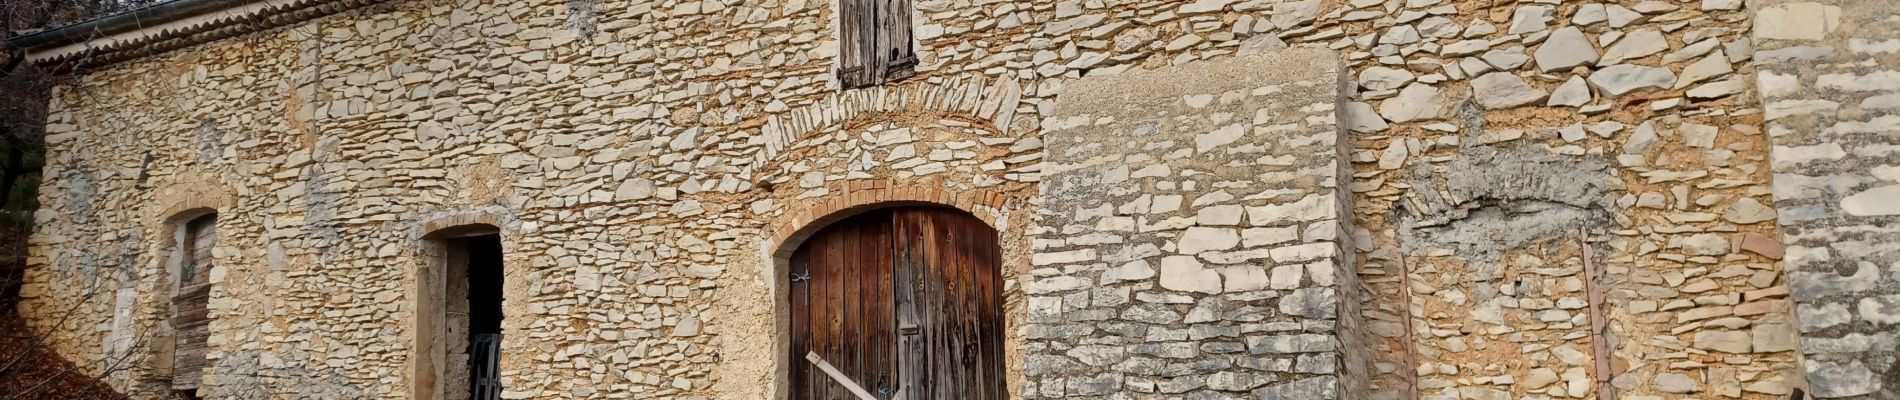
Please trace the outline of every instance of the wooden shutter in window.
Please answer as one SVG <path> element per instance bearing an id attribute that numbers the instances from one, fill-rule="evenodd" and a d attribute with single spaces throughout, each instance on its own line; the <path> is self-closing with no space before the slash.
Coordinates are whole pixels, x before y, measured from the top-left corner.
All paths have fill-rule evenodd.
<path id="1" fill-rule="evenodd" d="M 839 0 L 839 21 L 841 42 L 839 80 L 844 88 L 858 88 L 905 78 L 913 75 L 917 59 L 912 46 L 911 7 L 910 0 Z"/>
<path id="2" fill-rule="evenodd" d="M 871 37 L 875 12 L 874 0 L 838 0 L 839 4 L 840 49 L 839 47 L 840 67 L 838 73 L 840 82 L 844 88 L 856 88 L 873 84 L 869 73 L 874 70 L 874 51 L 868 38 Z"/>
<path id="3" fill-rule="evenodd" d="M 906 78 L 914 74 L 914 67 L 918 62 L 912 47 L 911 0 L 872 0 L 878 4 L 876 42 L 875 47 L 878 51 L 878 65 L 881 67 L 875 82 L 888 82 Z"/>

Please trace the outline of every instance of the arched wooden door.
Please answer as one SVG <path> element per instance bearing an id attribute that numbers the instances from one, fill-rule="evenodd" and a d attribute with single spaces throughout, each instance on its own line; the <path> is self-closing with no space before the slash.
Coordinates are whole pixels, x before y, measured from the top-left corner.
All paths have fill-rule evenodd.
<path id="1" fill-rule="evenodd" d="M 902 396 L 906 400 L 1006 399 L 1003 368 L 1000 250 L 996 231 L 973 216 L 955 209 L 916 207 L 873 211 L 834 223 L 807 240 L 791 259 L 792 399 L 858 399 L 841 384 L 805 358 L 813 352 L 847 378 L 881 400 Z"/>

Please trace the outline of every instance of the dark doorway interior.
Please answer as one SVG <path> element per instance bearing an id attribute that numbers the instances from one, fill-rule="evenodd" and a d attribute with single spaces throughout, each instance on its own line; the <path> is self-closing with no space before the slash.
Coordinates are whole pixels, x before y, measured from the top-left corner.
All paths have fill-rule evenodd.
<path id="1" fill-rule="evenodd" d="M 500 398 L 501 388 L 498 369 L 500 356 L 502 309 L 503 294 L 502 253 L 499 235 L 482 235 L 456 239 L 451 244 L 451 251 L 459 251 L 466 261 L 461 271 L 451 270 L 450 280 L 462 280 L 467 285 L 453 285 L 467 288 L 463 293 L 451 292 L 451 296 L 460 297 L 467 302 L 466 332 L 468 363 L 469 398 L 475 400 L 492 400 Z"/>

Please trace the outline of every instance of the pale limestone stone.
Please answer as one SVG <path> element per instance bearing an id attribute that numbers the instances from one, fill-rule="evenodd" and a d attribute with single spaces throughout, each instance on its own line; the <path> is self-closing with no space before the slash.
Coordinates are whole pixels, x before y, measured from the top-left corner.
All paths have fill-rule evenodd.
<path id="1" fill-rule="evenodd" d="M 1183 254 L 1192 255 L 1207 251 L 1223 251 L 1232 249 L 1240 243 L 1240 239 L 1237 229 L 1195 226 L 1187 228 L 1178 241 L 1177 252 Z"/>
<path id="2" fill-rule="evenodd" d="M 1672 86 L 1676 79 L 1675 75 L 1667 69 L 1627 64 L 1620 64 L 1601 69 L 1591 74 L 1588 81 L 1603 94 L 1610 97 L 1619 97 L 1623 95 L 1640 91 L 1667 89 Z"/>
<path id="3" fill-rule="evenodd" d="M 1245 215 L 1245 211 L 1243 207 L 1239 205 L 1220 205 L 1218 206 L 1210 206 L 1201 208 L 1197 213 L 1196 218 L 1196 224 L 1208 226 L 1226 226 L 1239 225 Z"/>
<path id="4" fill-rule="evenodd" d="M 1220 128 L 1214 131 L 1196 136 L 1195 140 L 1197 151 L 1204 153 L 1208 151 L 1234 142 L 1240 139 L 1247 131 L 1247 126 L 1244 124 L 1231 124 Z"/>
<path id="5" fill-rule="evenodd" d="M 1753 198 L 1745 197 L 1733 203 L 1722 215 L 1723 219 L 1733 223 L 1742 224 L 1752 224 L 1775 219 L 1777 214 L 1775 209 Z"/>
<path id="6" fill-rule="evenodd" d="M 1840 201 L 1841 209 L 1850 215 L 1861 216 L 1873 216 L 1900 215 L 1900 185 L 1890 185 L 1873 188 L 1847 196 Z"/>
<path id="7" fill-rule="evenodd" d="M 1861 319 L 1881 326 L 1900 324 L 1900 294 L 1877 296 L 1861 298 L 1857 307 Z"/>
<path id="8" fill-rule="evenodd" d="M 1579 6 L 1572 17 L 1571 22 L 1576 25 L 1585 26 L 1603 22 L 1608 20 L 1608 12 L 1604 5 L 1600 3 L 1586 3 Z"/>
<path id="9" fill-rule="evenodd" d="M 1684 252 L 1693 255 L 1727 255 L 1730 249 L 1728 240 L 1724 236 L 1716 234 L 1697 234 L 1685 237 L 1672 238 L 1671 242 L 1681 247 Z"/>
<path id="10" fill-rule="evenodd" d="M 1530 60 L 1530 56 L 1525 54 L 1525 49 L 1519 46 L 1509 48 L 1489 50 L 1480 57 L 1483 61 L 1501 71 L 1509 71 L 1514 70 L 1520 67 Z"/>
<path id="11" fill-rule="evenodd" d="M 1245 292 L 1265 289 L 1271 287 L 1273 282 L 1270 277 L 1266 268 L 1259 266 L 1240 266 L 1236 267 L 1229 267 L 1221 269 L 1221 273 L 1224 278 L 1223 290 L 1227 293 Z"/>
<path id="12" fill-rule="evenodd" d="M 1478 102 L 1486 108 L 1494 110 L 1511 108 L 1533 103 L 1544 99 L 1546 95 L 1544 91 L 1531 86 L 1513 73 L 1505 72 L 1493 72 L 1479 77 L 1470 82 Z"/>
<path id="13" fill-rule="evenodd" d="M 1549 22 L 1554 18 L 1554 8 L 1548 6 L 1534 5 L 1517 7 L 1513 12 L 1507 34 L 1517 35 L 1531 33 L 1545 30 Z"/>
<path id="14" fill-rule="evenodd" d="M 1405 141 L 1401 139 L 1394 139 L 1380 155 L 1378 165 L 1381 170 L 1393 170 L 1404 166 L 1409 154 L 1409 151 Z"/>
<path id="15" fill-rule="evenodd" d="M 1220 273 L 1216 270 L 1204 268 L 1201 262 L 1190 256 L 1175 256 L 1162 258 L 1160 272 L 1160 286 L 1169 290 L 1215 294 L 1222 292 L 1222 278 Z"/>
<path id="16" fill-rule="evenodd" d="M 1447 45 L 1441 48 L 1440 54 L 1447 57 L 1458 56 L 1464 56 L 1478 53 L 1484 51 L 1489 48 L 1491 44 L 1488 40 L 1475 39 L 1473 40 L 1464 40 Z"/>
<path id="17" fill-rule="evenodd" d="M 1796 350 L 1797 346 L 1797 333 L 1793 324 L 1789 323 L 1785 317 L 1777 315 L 1765 318 L 1751 329 L 1752 345 L 1752 351 L 1759 353 L 1769 353 Z"/>
<path id="18" fill-rule="evenodd" d="M 1580 66 L 1587 66 L 1594 65 L 1599 57 L 1597 50 L 1586 35 L 1579 29 L 1575 27 L 1567 27 L 1553 32 L 1534 53 L 1539 70 L 1546 72 L 1561 71 Z"/>
<path id="19" fill-rule="evenodd" d="M 1840 7 L 1816 2 L 1794 2 L 1773 5 L 1761 9 L 1753 20 L 1755 24 L 1753 31 L 1757 39 L 1802 40 L 1814 41 L 1824 39 L 1839 26 L 1842 12 Z"/>
<path id="20" fill-rule="evenodd" d="M 1524 387 L 1536 389 L 1544 387 L 1559 381 L 1557 372 L 1549 368 L 1536 368 L 1531 370 L 1525 379 L 1520 382 Z"/>
<path id="21" fill-rule="evenodd" d="M 1743 0 L 1702 0 L 1700 4 L 1700 9 L 1707 11 L 1730 11 L 1740 9 L 1743 3 Z"/>
<path id="22" fill-rule="evenodd" d="M 1696 332 L 1693 336 L 1692 343 L 1694 348 L 1713 351 L 1738 354 L 1745 354 L 1751 352 L 1752 339 L 1747 331 L 1704 330 Z"/>
<path id="23" fill-rule="evenodd" d="M 1276 262 L 1287 263 L 1294 263 L 1310 261 L 1326 257 L 1333 257 L 1337 251 L 1336 246 L 1331 243 L 1319 242 L 1321 243 L 1310 243 L 1299 245 L 1275 248 L 1271 250 L 1271 256 Z"/>
<path id="24" fill-rule="evenodd" d="M 1546 106 L 1565 106 L 1578 107 L 1589 103 L 1593 99 L 1589 86 L 1581 76 L 1574 76 L 1554 90 L 1546 102 Z"/>
<path id="25" fill-rule="evenodd" d="M 1344 118 L 1342 122 L 1346 128 L 1354 132 L 1376 132 L 1386 130 L 1389 126 L 1369 104 L 1361 102 L 1347 102 L 1341 112 Z"/>
<path id="26" fill-rule="evenodd" d="M 1269 288 L 1280 290 L 1299 288 L 1302 278 L 1303 268 L 1298 264 L 1283 264 L 1274 267 L 1271 272 Z"/>
<path id="27" fill-rule="evenodd" d="M 1251 247 L 1283 243 L 1299 239 L 1299 233 L 1297 227 L 1287 226 L 1289 227 L 1264 227 L 1243 229 L 1242 234 L 1242 246 Z"/>
<path id="28" fill-rule="evenodd" d="M 1658 53 L 1668 49 L 1668 42 L 1660 31 L 1653 29 L 1643 29 L 1629 33 L 1606 47 L 1598 65 L 1606 65 L 1619 64 L 1626 60 L 1639 58 Z"/>
<path id="29" fill-rule="evenodd" d="M 1666 393 L 1673 393 L 1680 394 L 1701 392 L 1702 388 L 1701 384 L 1694 379 L 1680 373 L 1672 372 L 1666 372 L 1657 374 L 1653 381 L 1653 389 Z"/>
<path id="30" fill-rule="evenodd" d="M 1366 69 L 1359 74 L 1360 87 L 1365 90 L 1380 91 L 1397 89 L 1412 81 L 1416 77 L 1413 73 L 1407 70 L 1375 66 Z"/>
<path id="31" fill-rule="evenodd" d="M 1400 90 L 1397 96 L 1385 100 L 1380 103 L 1379 112 L 1385 119 L 1399 123 L 1415 121 L 1424 121 L 1440 119 L 1448 107 L 1449 100 L 1438 88 L 1422 82 L 1417 82 L 1406 86 Z"/>
<path id="32" fill-rule="evenodd" d="M 1684 68 L 1680 77 L 1674 85 L 1675 90 L 1708 80 L 1725 76 L 1734 71 L 1727 57 L 1722 53 L 1718 52 Z"/>
<path id="33" fill-rule="evenodd" d="M 1329 196 L 1313 194 L 1308 195 L 1293 203 L 1258 206 L 1248 206 L 1247 210 L 1249 223 L 1256 226 L 1271 226 L 1294 222 L 1302 222 L 1334 217 L 1336 202 Z"/>
<path id="34" fill-rule="evenodd" d="M 1807 360 L 1807 371 L 1812 395 L 1819 398 L 1841 398 L 1866 395 L 1879 390 L 1882 385 L 1882 380 L 1860 360 Z"/>
<path id="35" fill-rule="evenodd" d="M 1331 259 L 1322 259 L 1305 265 L 1308 277 L 1317 285 L 1322 286 L 1330 286 L 1334 285 L 1337 275 L 1337 267 Z"/>
<path id="36" fill-rule="evenodd" d="M 1141 281 L 1146 280 L 1155 276 L 1155 269 L 1148 263 L 1144 260 L 1136 260 L 1123 264 L 1117 267 L 1111 268 L 1103 272 L 1100 278 L 1102 285 L 1108 285 L 1126 281 Z"/>

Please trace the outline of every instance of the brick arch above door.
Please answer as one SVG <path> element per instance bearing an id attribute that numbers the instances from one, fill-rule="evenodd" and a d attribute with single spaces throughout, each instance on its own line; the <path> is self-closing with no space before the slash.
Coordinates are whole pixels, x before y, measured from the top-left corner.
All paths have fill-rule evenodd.
<path id="1" fill-rule="evenodd" d="M 771 242 L 777 246 L 772 254 L 777 260 L 789 257 L 803 241 L 830 224 L 871 210 L 916 205 L 939 205 L 958 209 L 972 214 L 995 230 L 1005 231 L 1009 212 L 1024 200 L 1012 197 L 1007 192 L 985 189 L 954 191 L 945 189 L 940 179 L 909 183 L 883 179 L 839 182 L 829 185 L 833 194 L 805 204 L 802 208 L 791 210 L 772 225 Z"/>

